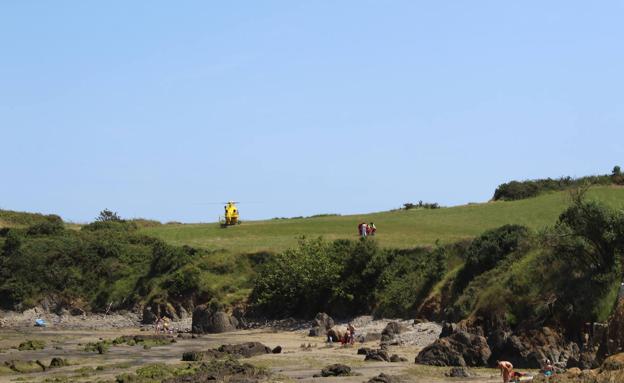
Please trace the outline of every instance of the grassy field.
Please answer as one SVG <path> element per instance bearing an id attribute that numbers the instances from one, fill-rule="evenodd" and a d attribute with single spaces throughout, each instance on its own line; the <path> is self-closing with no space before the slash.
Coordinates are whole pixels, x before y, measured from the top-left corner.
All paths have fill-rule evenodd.
<path id="1" fill-rule="evenodd" d="M 357 238 L 357 223 L 362 222 L 374 222 L 378 230 L 377 239 L 381 246 L 388 247 L 408 248 L 420 245 L 432 245 L 438 240 L 445 243 L 475 236 L 488 229 L 511 223 L 523 224 L 536 230 L 555 223 L 558 216 L 570 203 L 569 192 L 556 192 L 529 199 L 508 202 L 502 201 L 452 207 L 435 210 L 417 210 L 382 212 L 363 215 L 335 216 L 295 219 L 256 221 L 246 221 L 239 226 L 222 229 L 215 223 L 205 224 L 177 224 L 143 228 L 144 233 L 158 237 L 170 243 L 212 249 L 226 249 L 235 253 L 248 253 L 266 250 L 271 251 L 279 251 L 295 245 L 299 236 L 304 235 L 311 237 L 321 236 L 329 240 L 344 238 Z M 596 187 L 589 190 L 586 197 L 602 201 L 615 208 L 624 208 L 624 187 Z"/>

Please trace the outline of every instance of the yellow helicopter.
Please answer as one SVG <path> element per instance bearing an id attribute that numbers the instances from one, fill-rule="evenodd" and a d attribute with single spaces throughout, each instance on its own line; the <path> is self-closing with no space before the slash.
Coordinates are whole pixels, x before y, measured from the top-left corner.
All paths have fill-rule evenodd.
<path id="1" fill-rule="evenodd" d="M 222 228 L 226 228 L 230 226 L 236 225 L 242 223 L 239 219 L 239 213 L 238 209 L 236 205 L 239 202 L 232 201 L 228 201 L 224 208 L 224 215 L 223 219 L 219 218 L 219 223 Z"/>

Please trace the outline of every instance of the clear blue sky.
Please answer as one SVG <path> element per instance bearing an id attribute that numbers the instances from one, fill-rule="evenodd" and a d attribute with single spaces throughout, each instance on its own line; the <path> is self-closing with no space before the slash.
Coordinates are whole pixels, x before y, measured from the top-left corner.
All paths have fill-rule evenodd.
<path id="1" fill-rule="evenodd" d="M 81 222 L 92 220 L 103 207 L 114 210 L 124 217 L 143 217 L 190 222 L 215 221 L 223 206 L 207 204 L 232 199 L 241 201 L 242 219 L 387 210 L 418 199 L 450 205 L 489 200 L 497 184 L 513 179 L 608 173 L 616 163 L 624 166 L 624 1 L 222 1 L 41 1 L 3 0 L 0 5 L 0 208 L 60 214 L 65 219 Z"/>

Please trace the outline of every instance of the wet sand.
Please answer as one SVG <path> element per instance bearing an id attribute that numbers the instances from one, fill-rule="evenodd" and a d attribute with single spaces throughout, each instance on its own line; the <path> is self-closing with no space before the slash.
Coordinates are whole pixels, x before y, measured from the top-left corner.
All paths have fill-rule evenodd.
<path id="1" fill-rule="evenodd" d="M 390 346 L 388 353 L 406 357 L 408 362 L 364 362 L 364 355 L 357 355 L 357 348 L 362 347 L 378 348 L 378 342 L 359 343 L 354 346 L 327 345 L 322 338 L 308 338 L 306 330 L 292 331 L 275 330 L 270 328 L 237 331 L 229 333 L 204 335 L 192 340 L 189 334 L 183 334 L 184 338 L 175 337 L 175 343 L 145 349 L 140 345 L 130 346 L 126 344 L 110 347 L 109 353 L 101 354 L 84 351 L 84 344 L 102 339 L 111 340 L 122 335 L 143 335 L 153 333 L 134 328 L 89 330 L 81 329 L 23 328 L 19 329 L 0 329 L 0 365 L 9 360 L 38 360 L 47 366 L 53 357 L 68 359 L 70 366 L 34 373 L 0 372 L 0 382 L 22 381 L 37 382 L 54 379 L 81 382 L 93 381 L 114 382 L 116 376 L 123 373 L 132 372 L 141 366 L 153 363 L 183 365 L 189 363 L 181 361 L 182 353 L 188 351 L 201 351 L 227 344 L 233 344 L 251 341 L 258 341 L 272 348 L 279 345 L 283 348 L 282 354 L 267 354 L 247 359 L 243 361 L 271 370 L 272 376 L 268 381 L 279 382 L 364 382 L 381 373 L 400 376 L 407 382 L 497 382 L 502 381 L 495 369 L 469 369 L 478 377 L 466 379 L 445 377 L 449 367 L 435 367 L 416 365 L 413 360 L 421 347 L 416 345 Z M 351 367 L 358 376 L 322 378 L 312 377 L 324 367 L 334 363 L 343 363 Z M 33 351 L 19 351 L 13 347 L 26 340 L 42 340 L 46 342 L 46 349 Z"/>

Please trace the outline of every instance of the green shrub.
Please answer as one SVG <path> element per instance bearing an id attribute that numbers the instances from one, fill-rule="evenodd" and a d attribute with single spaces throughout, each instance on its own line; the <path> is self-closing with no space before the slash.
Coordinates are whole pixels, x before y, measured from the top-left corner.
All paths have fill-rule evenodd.
<path id="1" fill-rule="evenodd" d="M 19 351 L 36 350 L 44 349 L 46 345 L 45 341 L 39 340 L 28 340 L 19 344 L 18 349 Z"/>
<path id="2" fill-rule="evenodd" d="M 526 239 L 529 234 L 527 227 L 517 225 L 505 225 L 499 228 L 487 231 L 483 234 L 472 241 L 466 252 L 466 261 L 464 266 L 460 271 L 454 283 L 453 289 L 456 293 L 460 293 L 468 284 L 472 279 L 486 271 L 490 270 L 508 255 L 517 249 L 520 244 L 521 240 Z"/>
<path id="3" fill-rule="evenodd" d="M 426 203 L 421 200 L 416 204 L 410 202 L 406 203 L 403 204 L 403 208 L 404 210 L 417 209 L 438 209 L 442 207 L 437 203 Z"/>
<path id="4" fill-rule="evenodd" d="M 337 288 L 342 266 L 337 260 L 330 256 L 329 244 L 319 238 L 315 240 L 301 240 L 298 247 L 276 255 L 272 260 L 267 263 L 256 280 L 250 299 L 254 309 L 257 313 L 277 317 L 293 315 L 307 317 L 326 307 L 328 303 L 333 297 L 335 288 Z"/>
<path id="5" fill-rule="evenodd" d="M 152 297 L 160 296 L 164 302 L 169 300 L 189 310 L 202 299 L 209 299 L 222 293 L 212 290 L 207 280 L 215 279 L 209 260 L 214 258 L 210 252 L 197 250 L 187 246 L 179 247 L 167 245 L 160 240 L 137 234 L 133 222 L 100 221 L 84 226 L 82 230 L 64 230 L 59 219 L 47 219 L 43 222 L 36 223 L 25 229 L 10 228 L 4 234 L 0 255 L 0 307 L 7 309 L 23 309 L 34 306 L 47 297 L 58 303 L 58 307 L 78 307 L 85 310 L 129 309 L 137 305 L 147 303 Z M 226 261 L 220 262 L 225 280 L 232 281 L 230 275 L 244 271 L 253 272 L 246 257 L 222 257 Z M 242 282 L 238 280 L 229 287 L 235 289 L 239 288 Z"/>
<path id="6" fill-rule="evenodd" d="M 27 230 L 27 235 L 33 236 L 34 235 L 53 235 L 60 234 L 64 229 L 64 223 L 60 220 L 49 220 L 37 223 L 30 226 Z"/>
<path id="7" fill-rule="evenodd" d="M 102 341 L 94 342 L 90 342 L 85 345 L 84 350 L 84 351 L 91 352 L 96 352 L 99 354 L 104 354 L 108 352 L 112 343 L 112 342 L 108 340 L 104 340 Z"/>
<path id="8" fill-rule="evenodd" d="M 405 316 L 413 314 L 417 305 L 423 300 L 437 281 L 444 275 L 448 256 L 444 249 L 429 250 L 421 248 L 406 250 L 388 250 L 379 248 L 373 240 L 337 240 L 331 243 L 318 239 L 301 241 L 298 248 L 278 254 L 263 264 L 249 299 L 253 309 L 258 314 L 274 317 L 292 316 L 309 317 L 320 311 L 324 311 L 339 317 L 344 317 L 373 312 L 378 315 Z"/>

